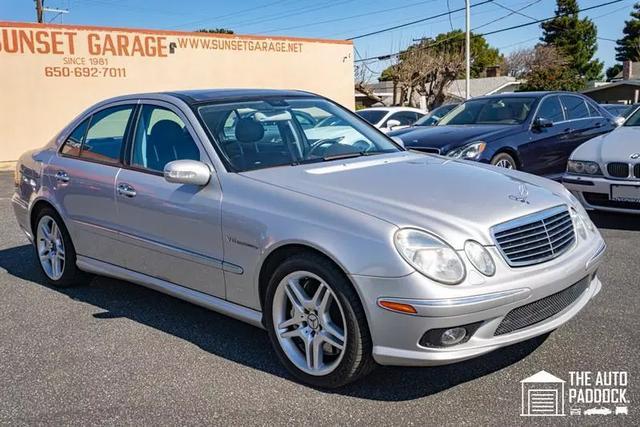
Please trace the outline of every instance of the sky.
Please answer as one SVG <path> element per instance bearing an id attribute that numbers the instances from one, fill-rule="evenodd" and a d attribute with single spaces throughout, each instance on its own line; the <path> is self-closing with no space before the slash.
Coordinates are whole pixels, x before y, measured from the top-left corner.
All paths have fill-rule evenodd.
<path id="1" fill-rule="evenodd" d="M 69 14 L 46 13 L 46 20 L 58 23 L 190 31 L 202 28 L 229 28 L 240 34 L 278 35 L 319 38 L 344 39 L 465 7 L 465 0 L 202 0 L 45 0 L 45 7 L 67 9 Z M 513 26 L 553 16 L 556 0 L 496 0 L 476 6 L 471 9 L 471 27 L 482 33 Z M 464 12 L 456 13 L 399 29 L 355 40 L 354 45 L 360 57 L 368 58 L 396 52 L 421 37 L 431 37 L 454 28 L 464 28 Z M 615 63 L 615 40 L 621 38 L 624 21 L 628 19 L 634 0 L 620 2 L 583 13 L 596 23 L 598 30 L 598 50 L 596 56 L 605 63 L 605 69 Z M 514 30 L 487 36 L 489 43 L 505 54 L 517 49 L 535 45 L 541 35 L 539 23 Z M 33 22 L 35 18 L 35 2 L 31 0 L 0 0 L 0 20 Z M 385 61 L 366 62 L 373 72 L 379 72 L 390 64 Z M 585 8 L 610 1 L 606 0 L 578 0 L 580 7 Z M 520 11 L 515 14 L 506 8 Z M 472 0 L 472 5 L 483 1 Z"/>

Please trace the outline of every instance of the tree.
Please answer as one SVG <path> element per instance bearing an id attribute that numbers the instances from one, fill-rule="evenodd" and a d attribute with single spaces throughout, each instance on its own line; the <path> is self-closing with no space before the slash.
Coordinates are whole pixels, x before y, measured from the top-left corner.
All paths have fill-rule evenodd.
<path id="1" fill-rule="evenodd" d="M 487 67 L 497 66 L 502 65 L 504 59 L 497 48 L 492 48 L 482 35 L 471 34 L 471 68 L 470 73 L 472 78 L 478 78 Z M 442 52 L 464 51 L 465 45 L 465 33 L 461 30 L 454 30 L 449 32 L 438 34 L 435 38 L 425 38 L 411 46 L 421 46 L 435 51 Z M 379 81 L 389 81 L 393 80 L 392 65 L 381 73 Z M 462 69 L 456 78 L 464 78 L 464 69 Z"/>
<path id="2" fill-rule="evenodd" d="M 369 76 L 370 70 L 366 64 L 362 63 L 363 64 L 356 64 L 354 67 L 354 87 L 355 91 L 364 95 L 367 99 L 371 100 L 375 103 L 380 103 L 385 104 L 382 98 L 375 94 L 373 89 L 369 83 Z"/>
<path id="3" fill-rule="evenodd" d="M 579 19 L 579 7 L 576 0 L 557 0 L 557 8 L 555 12 L 555 18 L 542 24 L 543 32 L 542 41 L 559 49 L 566 57 L 568 61 L 567 65 L 586 81 L 600 80 L 602 76 L 603 63 L 593 58 L 597 48 L 597 30 L 595 25 L 589 18 Z"/>
<path id="4" fill-rule="evenodd" d="M 622 64 L 614 64 L 613 66 L 608 68 L 606 71 L 606 76 L 609 81 L 617 76 L 623 69 L 623 68 Z"/>
<path id="5" fill-rule="evenodd" d="M 584 87 L 585 82 L 583 78 L 577 74 L 576 70 L 568 67 L 569 59 L 564 56 L 562 51 L 552 45 L 539 44 L 533 49 L 527 52 L 522 61 L 521 72 L 521 76 L 524 80 L 518 89 L 522 91 L 549 90 L 561 90 L 576 91 Z"/>
<path id="6" fill-rule="evenodd" d="M 226 34 L 234 34 L 234 31 L 229 29 L 221 28 L 215 28 L 211 29 L 200 29 L 195 32 L 209 33 Z"/>
<path id="7" fill-rule="evenodd" d="M 636 62 L 640 60 L 640 3 L 635 3 L 631 15 L 632 19 L 625 21 L 625 25 L 623 31 L 623 37 L 617 41 L 616 52 L 616 60 L 623 62 L 628 60 Z"/>

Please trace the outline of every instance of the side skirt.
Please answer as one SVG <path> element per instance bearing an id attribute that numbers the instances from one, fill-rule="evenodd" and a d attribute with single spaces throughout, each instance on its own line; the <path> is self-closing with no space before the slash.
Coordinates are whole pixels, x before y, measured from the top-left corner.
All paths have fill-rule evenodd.
<path id="1" fill-rule="evenodd" d="M 79 269 L 87 272 L 132 282 L 192 303 L 247 323 L 260 328 L 264 329 L 262 322 L 262 313 L 258 311 L 200 292 L 187 288 L 156 278 L 139 273 L 91 258 L 85 257 L 78 255 L 76 264 Z"/>

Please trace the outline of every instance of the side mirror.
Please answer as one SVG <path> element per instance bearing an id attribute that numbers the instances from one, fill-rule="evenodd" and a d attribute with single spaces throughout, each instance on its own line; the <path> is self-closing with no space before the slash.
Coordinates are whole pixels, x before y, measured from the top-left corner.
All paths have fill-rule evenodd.
<path id="1" fill-rule="evenodd" d="M 404 141 L 400 138 L 396 136 L 391 137 L 391 139 L 397 144 L 403 148 L 406 148 L 404 144 Z"/>
<path id="2" fill-rule="evenodd" d="M 621 116 L 616 116 L 615 118 L 614 116 L 613 123 L 614 123 L 616 127 L 622 126 L 626 120 L 626 118 Z"/>
<path id="3" fill-rule="evenodd" d="M 211 172 L 208 166 L 200 161 L 192 160 L 176 160 L 166 164 L 164 168 L 164 176 L 165 180 L 172 183 L 187 184 L 201 186 L 207 185 L 211 178 Z"/>
<path id="4" fill-rule="evenodd" d="M 535 128 L 541 129 L 545 128 L 549 128 L 553 126 L 553 122 L 547 119 L 542 117 L 539 117 L 534 120 L 533 124 Z"/>
<path id="5" fill-rule="evenodd" d="M 387 128 L 392 129 L 395 127 L 399 126 L 401 125 L 400 121 L 393 119 L 391 119 L 387 121 L 386 126 Z"/>

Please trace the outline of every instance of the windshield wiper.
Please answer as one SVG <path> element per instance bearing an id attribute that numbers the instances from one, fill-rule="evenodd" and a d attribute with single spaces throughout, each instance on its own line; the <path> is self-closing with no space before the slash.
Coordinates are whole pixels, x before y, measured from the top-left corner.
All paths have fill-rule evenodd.
<path id="1" fill-rule="evenodd" d="M 378 153 L 364 152 L 352 152 L 350 153 L 345 153 L 322 157 L 323 162 L 324 161 L 329 161 L 336 160 L 353 158 L 375 154 L 377 154 Z"/>

